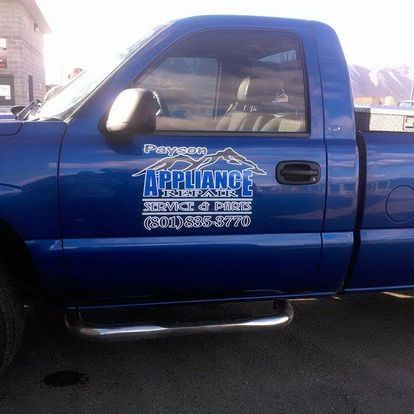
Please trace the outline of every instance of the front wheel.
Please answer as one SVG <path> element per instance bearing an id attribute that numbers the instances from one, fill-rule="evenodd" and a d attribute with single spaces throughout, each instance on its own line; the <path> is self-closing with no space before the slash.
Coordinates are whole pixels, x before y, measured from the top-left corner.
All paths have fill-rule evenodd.
<path id="1" fill-rule="evenodd" d="M 11 282 L 10 274 L 3 265 L 0 264 L 0 376 L 6 370 L 12 361 L 20 345 L 23 333 L 24 325 L 24 311 L 22 303 L 14 287 Z"/>

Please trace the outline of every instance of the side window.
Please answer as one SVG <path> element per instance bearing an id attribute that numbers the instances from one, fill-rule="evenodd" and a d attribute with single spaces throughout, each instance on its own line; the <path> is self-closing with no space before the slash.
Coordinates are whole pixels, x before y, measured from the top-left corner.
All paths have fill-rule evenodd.
<path id="1" fill-rule="evenodd" d="M 160 105 L 157 122 L 157 129 L 166 130 L 189 130 L 200 127 L 201 123 L 205 124 L 203 130 L 214 128 L 214 117 L 215 101 L 218 73 L 218 63 L 215 58 L 203 57 L 189 57 L 169 57 L 153 70 L 151 74 L 142 81 L 139 86 L 143 88 L 152 90 Z"/>
<path id="2" fill-rule="evenodd" d="M 274 31 L 252 30 L 217 30 L 193 35 L 174 46 L 146 73 L 137 81 L 136 86 L 151 90 L 159 103 L 159 110 L 157 116 L 157 131 L 239 132 L 288 133 L 302 133 L 308 131 L 306 100 L 302 52 L 297 37 L 290 33 Z"/>

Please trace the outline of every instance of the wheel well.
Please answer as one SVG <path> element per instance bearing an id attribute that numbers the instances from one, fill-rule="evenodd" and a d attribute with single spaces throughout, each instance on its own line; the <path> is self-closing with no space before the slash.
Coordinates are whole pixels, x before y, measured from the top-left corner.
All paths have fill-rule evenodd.
<path id="1" fill-rule="evenodd" d="M 0 220 L 0 261 L 6 265 L 12 275 L 13 281 L 16 285 L 20 294 L 24 296 L 33 295 L 40 292 L 38 278 L 32 258 L 28 249 L 23 239 L 14 228 L 4 221 Z"/>

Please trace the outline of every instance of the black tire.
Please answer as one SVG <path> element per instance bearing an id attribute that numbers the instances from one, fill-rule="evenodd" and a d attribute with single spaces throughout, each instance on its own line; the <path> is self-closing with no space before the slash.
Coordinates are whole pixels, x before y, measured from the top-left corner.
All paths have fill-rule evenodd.
<path id="1" fill-rule="evenodd" d="M 2 375 L 9 366 L 17 352 L 21 342 L 24 328 L 24 310 L 23 305 L 13 285 L 12 286 L 10 275 L 6 268 L 0 264 L 0 375 Z"/>

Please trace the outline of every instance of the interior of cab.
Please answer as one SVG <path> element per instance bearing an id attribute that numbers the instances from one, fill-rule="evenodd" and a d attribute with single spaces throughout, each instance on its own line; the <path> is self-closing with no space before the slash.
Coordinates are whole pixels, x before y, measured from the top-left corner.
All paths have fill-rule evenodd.
<path id="1" fill-rule="evenodd" d="M 151 90 L 158 103 L 157 124 L 157 131 L 244 132 L 283 133 L 307 133 L 306 98 L 302 54 L 300 45 L 296 36 L 286 32 L 262 30 L 253 31 L 231 30 L 221 30 L 195 34 L 173 47 L 142 77 L 138 80 L 135 86 Z"/>

